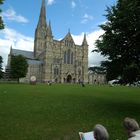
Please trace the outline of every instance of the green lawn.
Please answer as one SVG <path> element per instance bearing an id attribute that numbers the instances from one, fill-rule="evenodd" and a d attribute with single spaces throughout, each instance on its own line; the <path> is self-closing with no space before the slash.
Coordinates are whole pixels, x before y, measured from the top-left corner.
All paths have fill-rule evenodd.
<path id="1" fill-rule="evenodd" d="M 128 87 L 124 87 L 94 86 L 90 86 L 82 87 L 79 85 L 54 85 L 50 86 L 46 85 L 40 85 L 32 86 L 34 85 L 14 84 L 0 84 L 0 140 L 79 140 L 78 131 L 92 131 L 95 124 L 100 123 L 104 125 L 108 129 L 110 136 L 110 140 L 117 140 L 115 139 L 123 140 L 127 139 L 122 124 L 124 117 L 128 116 L 136 119 L 140 124 L 140 88 Z"/>

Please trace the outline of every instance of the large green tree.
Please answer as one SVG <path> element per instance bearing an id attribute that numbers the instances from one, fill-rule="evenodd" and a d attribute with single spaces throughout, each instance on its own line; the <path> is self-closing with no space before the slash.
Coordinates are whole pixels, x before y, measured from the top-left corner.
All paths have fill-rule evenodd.
<path id="1" fill-rule="evenodd" d="M 16 55 L 18 56 L 13 56 L 11 57 L 11 61 L 10 70 L 11 68 L 10 72 L 11 78 L 17 79 L 18 83 L 19 81 L 19 79 L 25 77 L 27 73 L 28 68 L 28 64 L 26 58 L 21 55 Z"/>
<path id="2" fill-rule="evenodd" d="M 119 77 L 121 77 L 124 83 L 130 83 L 134 81 L 139 79 L 140 73 L 140 0 L 118 0 L 115 6 L 107 7 L 106 13 L 107 12 L 106 16 L 107 20 L 105 24 L 100 25 L 100 28 L 104 30 L 104 34 L 100 36 L 98 40 L 96 42 L 96 46 L 101 54 L 109 58 L 108 59 L 107 61 L 102 62 L 102 66 L 106 67 L 107 73 L 107 79 L 110 80 Z"/>
<path id="3" fill-rule="evenodd" d="M 0 29 L 4 29 L 4 24 L 2 18 L 2 16 L 0 16 Z M 0 0 L 0 5 L 3 4 L 4 0 Z M 2 11 L 0 8 L 0 15 Z"/>
<path id="4" fill-rule="evenodd" d="M 2 70 L 3 70 L 2 66 L 3 60 L 1 56 L 0 57 L 0 80 L 3 76 L 3 74 Z"/>

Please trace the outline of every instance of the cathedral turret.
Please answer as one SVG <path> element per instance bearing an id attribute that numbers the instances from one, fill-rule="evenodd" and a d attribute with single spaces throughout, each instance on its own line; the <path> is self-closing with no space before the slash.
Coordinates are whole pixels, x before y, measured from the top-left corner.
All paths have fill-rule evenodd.
<path id="1" fill-rule="evenodd" d="M 83 59 L 85 56 L 89 56 L 87 55 L 88 51 L 88 45 L 86 37 L 86 34 L 84 34 L 84 38 L 81 46 L 82 46 L 83 50 L 82 48 L 83 52 L 82 50 L 83 54 Z"/>
<path id="2" fill-rule="evenodd" d="M 84 34 L 84 38 L 83 41 L 82 46 L 88 46 L 88 44 L 86 38 L 86 34 Z"/>
<path id="3" fill-rule="evenodd" d="M 88 72 L 88 45 L 86 37 L 86 34 L 84 34 L 84 36 L 82 44 L 82 79 L 83 81 L 87 81 L 87 77 L 89 76 L 87 76 Z"/>
<path id="4" fill-rule="evenodd" d="M 82 50 L 83 54 L 82 52 L 83 56 L 83 57 L 87 55 L 88 45 L 86 37 L 86 34 L 84 34 L 84 38 L 82 43 L 82 47 L 83 49 L 82 48 L 83 52 Z"/>
<path id="5" fill-rule="evenodd" d="M 47 28 L 47 36 L 52 37 L 52 31 L 51 26 L 51 22 L 49 20 L 49 24 Z"/>

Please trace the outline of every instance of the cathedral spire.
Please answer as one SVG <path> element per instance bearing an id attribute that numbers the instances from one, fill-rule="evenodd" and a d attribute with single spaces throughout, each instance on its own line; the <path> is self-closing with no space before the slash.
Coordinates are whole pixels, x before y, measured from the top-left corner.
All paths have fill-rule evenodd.
<path id="1" fill-rule="evenodd" d="M 37 25 L 43 27 L 41 26 L 46 27 L 47 27 L 46 20 L 46 11 L 45 0 L 42 0 L 42 4 L 41 8 L 40 15 L 38 23 L 39 24 Z"/>

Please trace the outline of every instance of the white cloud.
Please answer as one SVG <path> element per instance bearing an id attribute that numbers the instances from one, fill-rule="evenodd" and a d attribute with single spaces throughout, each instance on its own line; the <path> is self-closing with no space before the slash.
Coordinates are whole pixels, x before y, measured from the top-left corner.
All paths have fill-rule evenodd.
<path id="1" fill-rule="evenodd" d="M 102 30 L 96 30 L 98 31 L 94 31 L 90 33 L 87 33 L 87 41 L 89 46 L 88 49 L 88 54 L 89 64 L 87 65 L 91 66 L 100 65 L 100 62 L 106 59 L 99 53 L 94 52 L 94 53 L 91 51 L 95 49 L 95 42 L 99 37 L 99 36 L 103 34 L 105 32 Z M 81 35 L 72 35 L 73 38 L 75 43 L 79 45 L 81 45 L 83 40 L 84 34 L 84 33 L 79 34 Z"/>
<path id="2" fill-rule="evenodd" d="M 1 31 L 0 42 L 0 56 L 2 56 L 4 62 L 3 65 L 4 68 L 7 64 L 7 59 L 10 49 L 11 45 L 12 47 L 12 48 L 24 50 L 33 51 L 33 47 L 34 39 L 30 37 L 25 36 L 18 32 L 14 30 L 9 28 L 5 28 L 5 29 Z"/>
<path id="3" fill-rule="evenodd" d="M 48 0 L 48 4 L 47 2 L 48 5 L 52 5 L 55 1 L 56 0 Z"/>
<path id="4" fill-rule="evenodd" d="M 81 23 L 84 24 L 88 22 L 89 21 L 93 20 L 93 16 L 89 15 L 85 13 L 83 17 L 82 16 L 82 20 Z"/>
<path id="5" fill-rule="evenodd" d="M 72 8 L 75 8 L 76 6 L 76 4 L 73 0 L 71 3 Z"/>
<path id="6" fill-rule="evenodd" d="M 29 22 L 27 18 L 26 20 L 26 18 L 22 16 L 17 14 L 14 10 L 15 9 L 11 8 L 6 11 L 2 13 L 2 16 L 7 19 L 13 21 L 15 21 L 21 23 L 28 23 Z"/>

